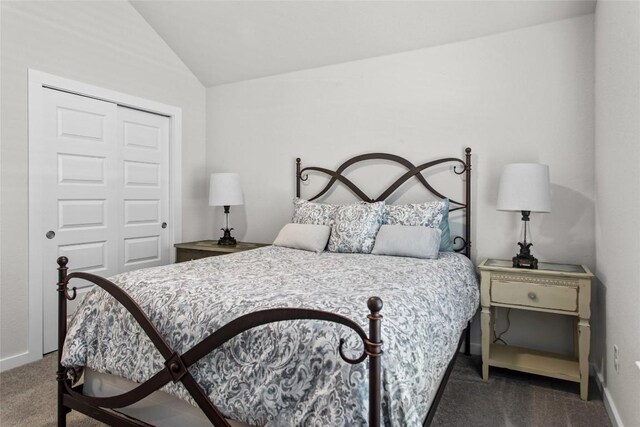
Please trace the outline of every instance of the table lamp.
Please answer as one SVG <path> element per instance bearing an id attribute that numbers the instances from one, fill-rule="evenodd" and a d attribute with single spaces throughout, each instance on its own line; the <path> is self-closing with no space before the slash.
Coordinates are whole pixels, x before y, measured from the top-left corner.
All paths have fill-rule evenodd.
<path id="1" fill-rule="evenodd" d="M 518 242 L 521 251 L 513 258 L 513 267 L 534 269 L 538 269 L 538 261 L 531 253 L 532 242 L 527 241 L 527 230 L 530 219 L 529 218 L 531 212 L 550 212 L 551 208 L 549 184 L 549 169 L 548 165 L 529 163 L 506 164 L 500 178 L 497 203 L 497 210 L 506 211 L 520 211 L 522 215 L 524 237 L 522 242 Z"/>
<path id="2" fill-rule="evenodd" d="M 218 245 L 236 245 L 236 239 L 232 237 L 230 232 L 234 229 L 229 227 L 229 210 L 231 205 L 242 205 L 244 202 L 243 192 L 241 187 L 239 175 L 236 173 L 212 173 L 210 177 L 209 206 L 223 206 L 225 215 L 225 228 L 220 229 L 225 233 L 218 241 Z"/>

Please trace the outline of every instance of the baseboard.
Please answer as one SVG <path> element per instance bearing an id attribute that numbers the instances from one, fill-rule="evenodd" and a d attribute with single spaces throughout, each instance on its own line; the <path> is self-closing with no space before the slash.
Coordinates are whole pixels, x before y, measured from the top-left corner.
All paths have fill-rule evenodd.
<path id="1" fill-rule="evenodd" d="M 470 347 L 471 354 L 476 355 L 481 355 L 482 353 L 481 345 L 482 344 L 478 343 L 471 342 Z"/>
<path id="2" fill-rule="evenodd" d="M 0 373 L 23 365 L 29 363 L 36 361 L 42 358 L 42 356 L 38 357 L 34 357 L 34 355 L 31 355 L 29 351 L 19 354 L 0 359 Z"/>
<path id="3" fill-rule="evenodd" d="M 602 395 L 604 405 L 608 415 L 613 427 L 624 427 L 624 426 L 609 390 L 604 384 L 604 379 L 602 376 L 602 374 L 596 371 L 595 377 L 597 385 Z"/>

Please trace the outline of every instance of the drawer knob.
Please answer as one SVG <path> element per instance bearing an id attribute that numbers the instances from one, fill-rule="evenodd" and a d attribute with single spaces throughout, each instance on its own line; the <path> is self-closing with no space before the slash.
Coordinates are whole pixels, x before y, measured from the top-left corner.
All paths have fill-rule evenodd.
<path id="1" fill-rule="evenodd" d="M 537 297 L 535 293 L 533 292 L 529 292 L 528 294 L 528 298 L 532 300 L 535 300 Z"/>

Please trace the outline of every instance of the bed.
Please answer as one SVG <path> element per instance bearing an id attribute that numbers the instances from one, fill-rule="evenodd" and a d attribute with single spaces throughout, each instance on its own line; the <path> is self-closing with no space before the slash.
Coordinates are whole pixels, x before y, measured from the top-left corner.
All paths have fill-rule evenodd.
<path id="1" fill-rule="evenodd" d="M 451 211 L 465 211 L 464 235 L 452 239 L 460 243 L 454 253 L 442 253 L 435 261 L 365 254 L 315 253 L 274 246 L 235 254 L 125 273 L 106 279 L 79 272 L 68 273 L 68 259 L 59 258 L 59 332 L 58 397 L 58 425 L 65 425 L 67 411 L 74 409 L 112 425 L 242 425 L 429 425 L 456 355 L 478 303 L 478 290 L 474 267 L 468 258 L 470 251 L 470 148 L 464 160 L 446 157 L 416 166 L 396 156 L 378 153 L 351 158 L 334 171 L 317 167 L 302 168 L 300 158 L 296 163 L 296 194 L 312 170 L 331 176 L 327 185 L 309 200 L 319 198 L 339 181 L 366 203 L 386 199 L 407 180 L 415 176 L 435 196 L 443 198 L 424 178 L 422 170 L 453 162 L 455 174 L 465 174 L 465 201 L 451 200 Z M 370 198 L 342 174 L 350 165 L 371 159 L 398 162 L 408 170 L 376 199 Z M 69 284 L 73 279 L 87 279 L 98 285 L 85 298 L 67 326 L 66 302 L 76 296 Z M 84 384 L 77 383 L 84 372 Z"/>

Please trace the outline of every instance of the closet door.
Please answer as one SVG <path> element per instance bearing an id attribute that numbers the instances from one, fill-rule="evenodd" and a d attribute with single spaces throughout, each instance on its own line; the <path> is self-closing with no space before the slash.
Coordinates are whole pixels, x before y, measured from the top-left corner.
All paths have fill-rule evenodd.
<path id="1" fill-rule="evenodd" d="M 70 272 L 77 271 L 89 272 L 107 277 L 118 273 L 118 245 L 119 219 L 115 208 L 119 198 L 120 177 L 117 171 L 117 105 L 89 98 L 45 88 L 42 123 L 43 161 L 41 168 L 41 185 L 44 192 L 41 235 L 44 242 L 43 283 L 43 349 L 45 353 L 57 350 L 57 302 L 55 260 L 60 256 L 68 256 Z M 90 288 L 89 282 L 75 281 L 73 285 L 78 287 L 78 297 L 73 303 L 77 304 Z M 74 310 L 75 304 L 69 304 L 70 309 Z"/>
<path id="2" fill-rule="evenodd" d="M 69 257 L 69 272 L 80 271 L 108 277 L 127 271 L 166 264 L 170 261 L 169 234 L 169 118 L 86 97 L 51 89 L 43 89 L 44 93 L 40 131 L 42 147 L 38 178 L 43 198 L 42 224 L 39 233 L 43 240 L 43 353 L 57 350 L 57 302 L 55 260 L 60 256 Z M 78 287 L 78 297 L 67 305 L 70 316 L 92 285 L 88 282 L 75 279 L 72 285 Z"/>
<path id="3" fill-rule="evenodd" d="M 118 107 L 118 133 L 122 146 L 120 163 L 122 170 L 123 182 L 120 190 L 122 203 L 119 210 L 121 217 L 119 235 L 120 240 L 119 263 L 119 272 L 167 264 L 169 260 L 168 224 L 169 212 L 169 163 L 168 159 L 169 137 L 169 118 L 167 117 L 123 107 Z"/>

